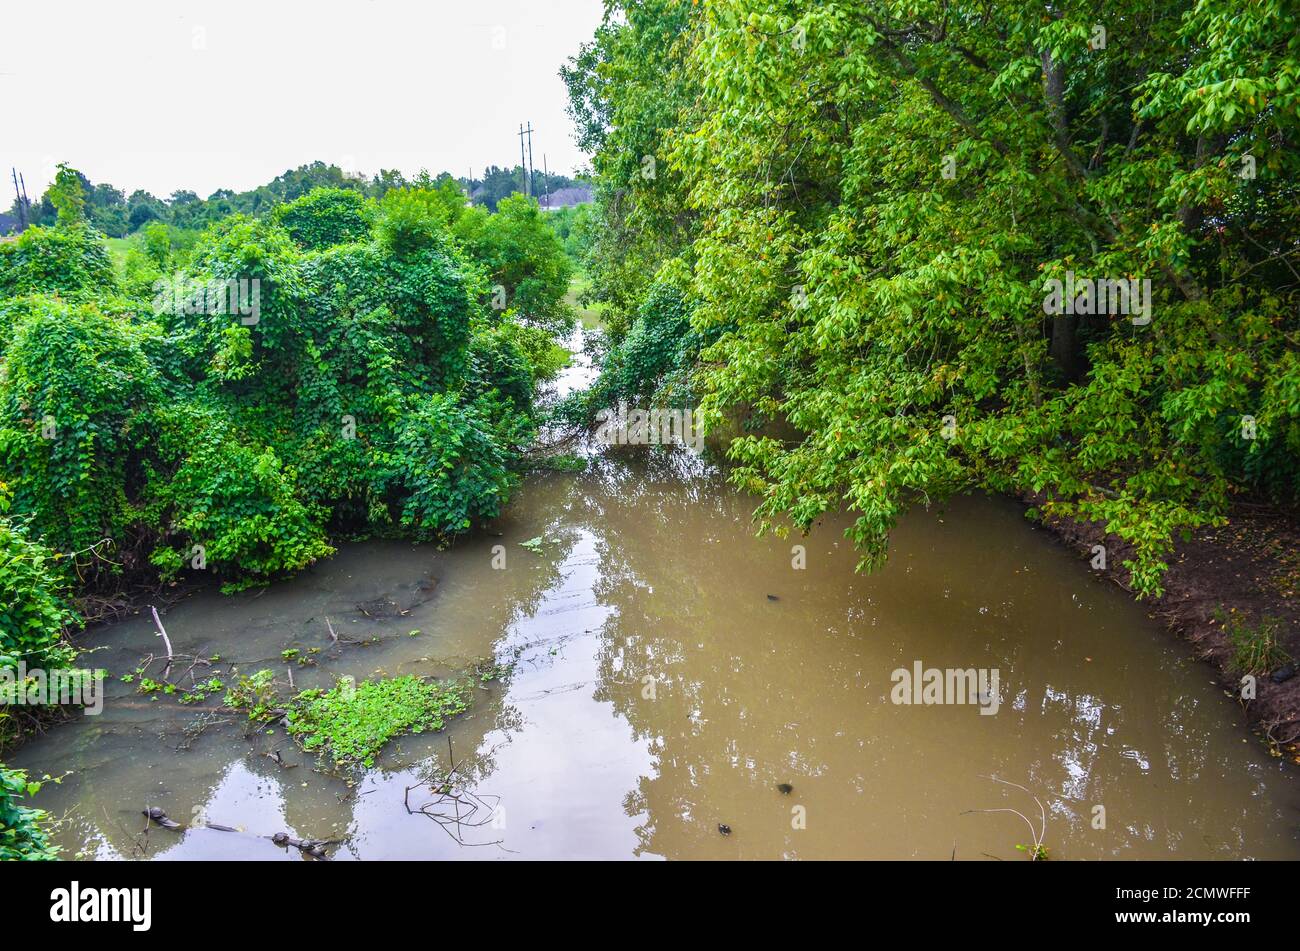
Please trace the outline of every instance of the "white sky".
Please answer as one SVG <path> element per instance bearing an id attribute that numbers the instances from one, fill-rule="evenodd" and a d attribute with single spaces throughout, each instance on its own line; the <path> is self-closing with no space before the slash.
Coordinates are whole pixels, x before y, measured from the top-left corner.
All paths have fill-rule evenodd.
<path id="1" fill-rule="evenodd" d="M 601 18 L 603 0 L 132 0 L 129 5 L 93 0 L 27 0 L 3 3 L 0 31 L 0 209 L 12 204 L 11 165 L 25 176 L 28 195 L 35 202 L 52 179 L 56 162 L 67 161 L 96 183 L 108 182 L 128 193 L 140 187 L 163 198 L 181 187 L 206 197 L 220 186 L 243 191 L 314 159 L 371 175 L 382 167 L 480 176 L 486 165 L 513 166 L 519 162 L 519 124 L 533 122 L 533 164 L 567 174 L 588 163 L 574 144 L 559 67 L 592 35 Z"/>

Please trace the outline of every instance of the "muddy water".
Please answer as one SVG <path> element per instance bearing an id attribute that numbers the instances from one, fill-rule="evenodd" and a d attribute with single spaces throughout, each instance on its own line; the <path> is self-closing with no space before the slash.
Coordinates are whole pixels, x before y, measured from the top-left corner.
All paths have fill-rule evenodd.
<path id="1" fill-rule="evenodd" d="M 792 568 L 791 541 L 753 537 L 750 501 L 729 489 L 714 469 L 685 452 L 629 449 L 597 456 L 586 473 L 535 476 L 492 530 L 447 550 L 393 543 L 354 544 L 304 575 L 259 594 L 200 593 L 169 611 L 164 621 L 179 653 L 224 657 L 217 670 L 285 669 L 282 650 L 320 648 L 317 666 L 294 666 L 297 686 L 331 682 L 337 675 L 454 674 L 484 660 L 514 661 L 509 678 L 476 690 L 471 710 L 441 735 L 399 739 L 352 785 L 317 771 L 280 730 L 247 738 L 238 718 L 142 697 L 115 682 L 102 716 L 79 718 L 22 749 L 12 765 L 71 775 L 39 795 L 42 806 L 65 818 L 57 839 L 71 853 L 99 857 L 297 859 L 261 837 L 285 830 L 304 838 L 341 838 L 337 858 L 832 858 L 1016 859 L 1031 833 L 1016 814 L 969 811 L 1011 807 L 1038 821 L 1036 795 L 1046 809 L 1046 842 L 1053 858 L 1294 858 L 1300 855 L 1300 787 L 1241 730 L 1236 705 L 1210 683 L 1210 673 L 1118 591 L 1027 523 L 1015 506 L 978 498 L 905 519 L 894 537 L 888 567 L 873 576 L 856 575 L 843 519 L 828 519 L 805 540 L 806 568 Z M 997 669 L 999 709 L 992 716 L 969 704 L 902 705 L 891 702 L 892 671 L 923 667 Z M 160 645 L 150 623 L 140 618 L 93 632 L 95 663 L 121 675 Z M 244 831 L 141 832 L 143 806 L 157 805 L 184 823 L 195 814 Z M 457 830 L 449 800 L 420 813 L 451 755 L 457 762 L 467 817 Z M 381 639 L 372 645 L 331 646 L 326 617 L 345 640 Z M 497 544 L 505 548 L 505 569 L 492 567 Z M 1096 806 L 1105 807 L 1105 828 L 1093 828 Z M 540 554 L 518 544 L 540 535 Z"/>

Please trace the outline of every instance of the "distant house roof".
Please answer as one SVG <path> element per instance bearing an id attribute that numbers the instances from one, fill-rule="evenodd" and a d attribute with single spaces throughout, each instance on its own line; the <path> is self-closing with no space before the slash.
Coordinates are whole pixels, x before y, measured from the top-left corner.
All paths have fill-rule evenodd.
<path id="1" fill-rule="evenodd" d="M 591 203 L 593 199 L 593 193 L 591 187 L 586 185 L 578 185 L 570 187 L 558 189 L 548 194 L 539 197 L 539 204 L 545 209 L 551 210 Z"/>
<path id="2" fill-rule="evenodd" d="M 0 213 L 0 235 L 3 235 L 18 231 L 20 223 L 18 217 L 5 213 Z"/>

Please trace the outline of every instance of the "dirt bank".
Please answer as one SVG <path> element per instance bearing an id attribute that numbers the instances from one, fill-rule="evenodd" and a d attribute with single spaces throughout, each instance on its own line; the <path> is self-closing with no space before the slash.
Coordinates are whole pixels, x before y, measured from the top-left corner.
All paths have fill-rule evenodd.
<path id="1" fill-rule="evenodd" d="M 1300 675 L 1289 675 L 1300 658 L 1300 526 L 1293 515 L 1270 509 L 1243 506 L 1232 514 L 1226 526 L 1195 532 L 1189 541 L 1177 541 L 1164 579 L 1165 593 L 1161 599 L 1148 602 L 1151 615 L 1192 644 L 1198 656 L 1214 668 L 1224 689 L 1236 697 L 1241 693 L 1240 674 L 1228 670 L 1234 652 L 1220 619 L 1227 614 L 1256 626 L 1265 618 L 1277 619 L 1281 644 L 1293 662 L 1257 679 L 1257 698 L 1241 702 L 1251 728 L 1276 754 L 1300 765 Z M 1104 574 L 1129 591 L 1129 573 L 1123 566 L 1132 548 L 1095 525 L 1062 518 L 1047 518 L 1044 524 L 1083 556 L 1090 557 L 1094 544 L 1106 545 L 1107 565 Z M 1042 499 L 1026 499 L 1027 504 L 1039 504 Z"/>

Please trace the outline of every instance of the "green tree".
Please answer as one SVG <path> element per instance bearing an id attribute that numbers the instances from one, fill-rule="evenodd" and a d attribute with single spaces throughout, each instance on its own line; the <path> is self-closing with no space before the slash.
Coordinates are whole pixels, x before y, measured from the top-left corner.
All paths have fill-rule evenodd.
<path id="1" fill-rule="evenodd" d="M 63 226 L 73 226 L 82 224 L 85 220 L 85 207 L 89 183 L 81 173 L 61 162 L 57 167 L 56 176 L 48 191 L 50 199 L 56 210 L 59 224 Z"/>
<path id="2" fill-rule="evenodd" d="M 1296 79 L 1300 64 L 1296 9 L 1278 1 L 1239 6 L 1218 0 L 1136 4 L 1003 5 L 993 18 L 979 4 L 722 1 L 631 5 L 607 24 L 567 78 L 586 133 L 598 144 L 607 270 L 596 277 L 615 300 L 620 268 L 654 274 L 651 264 L 675 253 L 690 267 L 693 327 L 718 339 L 700 355 L 698 381 L 711 422 L 738 415 L 791 422 L 801 436 L 793 441 L 752 434 L 732 442 L 736 482 L 756 493 L 765 526 L 807 526 L 827 509 L 847 505 L 859 515 L 851 533 L 870 566 L 884 559 L 889 529 L 910 505 L 973 488 L 1041 496 L 1044 510 L 1097 522 L 1135 548 L 1129 566 L 1137 591 L 1155 594 L 1175 534 L 1222 519 L 1235 495 L 1253 492 L 1294 500 L 1300 471 L 1300 365 L 1294 268 L 1300 150 L 1277 145 L 1297 140 Z M 1069 274 L 1088 280 L 1151 282 L 1149 320 L 1132 312 L 1049 313 L 1051 284 Z M 657 187 L 640 186 L 625 172 L 629 157 L 657 142 L 670 170 Z M 672 35 L 669 53 L 651 57 L 633 39 Z M 621 307 L 642 297 L 644 285 L 629 279 Z M 689 245 L 674 252 L 676 223 L 686 227 Z"/>
<path id="3" fill-rule="evenodd" d="M 453 226 L 453 233 L 474 259 L 487 269 L 490 283 L 504 289 L 505 306 L 514 311 L 527 323 L 541 327 L 558 337 L 572 329 L 574 316 L 564 300 L 572 273 L 572 266 L 557 236 L 547 223 L 535 200 L 521 194 L 502 199 L 495 214 L 490 214 L 479 208 L 465 209 Z"/>

